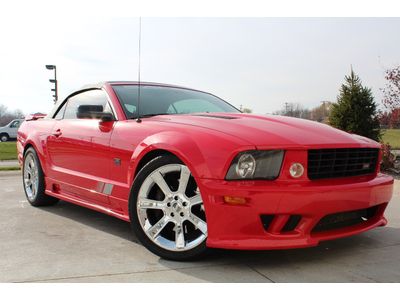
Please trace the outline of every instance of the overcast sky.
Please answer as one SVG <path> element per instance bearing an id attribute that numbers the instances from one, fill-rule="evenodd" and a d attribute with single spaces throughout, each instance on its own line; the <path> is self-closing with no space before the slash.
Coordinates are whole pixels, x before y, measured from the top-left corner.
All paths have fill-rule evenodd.
<path id="1" fill-rule="evenodd" d="M 237 107 L 241 105 L 252 108 L 255 113 L 270 113 L 282 108 L 284 102 L 298 102 L 307 107 L 314 107 L 324 100 L 335 101 L 344 76 L 350 72 L 350 64 L 360 76 L 364 84 L 372 88 L 377 104 L 381 101 L 381 89 L 384 84 L 384 69 L 400 63 L 400 19 L 378 18 L 342 19 L 282 18 L 142 18 L 142 48 L 141 73 L 142 80 L 175 84 L 191 87 L 211 92 L 229 101 Z M 21 108 L 25 113 L 47 112 L 52 105 L 49 79 L 53 73 L 45 69 L 44 64 L 57 64 L 60 97 L 64 98 L 69 93 L 85 84 L 109 80 L 137 80 L 138 58 L 138 18 L 86 20 L 72 17 L 53 24 L 38 19 L 34 22 L 0 22 L 1 29 L 0 63 L 0 104 L 4 104 L 11 109 Z"/>

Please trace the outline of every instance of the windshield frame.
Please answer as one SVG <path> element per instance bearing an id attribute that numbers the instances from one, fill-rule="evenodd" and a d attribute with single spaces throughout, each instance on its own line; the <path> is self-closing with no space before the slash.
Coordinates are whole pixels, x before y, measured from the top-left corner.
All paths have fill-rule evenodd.
<path id="1" fill-rule="evenodd" d="M 195 89 L 190 88 L 171 85 L 158 84 L 146 83 L 129 83 L 123 82 L 125 83 L 111 83 L 110 85 L 113 92 L 123 112 L 125 117 L 128 121 L 130 119 L 134 119 L 147 118 L 146 114 L 140 114 L 140 104 L 139 107 L 139 114 L 137 114 L 133 117 L 128 116 L 122 100 L 118 96 L 118 94 L 114 87 L 119 86 L 137 86 L 138 88 L 146 86 L 147 88 L 148 86 L 169 89 L 178 89 L 191 91 L 209 95 L 221 101 L 233 109 L 233 112 L 214 112 L 215 113 L 243 113 L 239 109 L 227 101 L 211 93 Z M 203 114 L 208 112 L 198 112 L 194 113 L 162 113 L 151 115 L 151 116 L 166 115 L 182 115 L 199 114 L 199 113 Z"/>

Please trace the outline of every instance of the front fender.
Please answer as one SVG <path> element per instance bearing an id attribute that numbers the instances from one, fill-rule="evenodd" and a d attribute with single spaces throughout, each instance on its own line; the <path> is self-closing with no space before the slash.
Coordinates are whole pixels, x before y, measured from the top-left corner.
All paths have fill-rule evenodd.
<path id="1" fill-rule="evenodd" d="M 189 130 L 168 130 L 153 134 L 142 140 L 135 149 L 132 156 L 128 174 L 129 178 L 128 182 L 132 183 L 139 163 L 144 156 L 151 151 L 156 150 L 163 150 L 171 152 L 184 162 L 189 168 L 195 178 L 202 179 L 223 179 L 230 164 L 233 158 L 238 152 L 246 150 L 255 149 L 255 145 L 250 145 L 244 144 L 242 140 L 236 138 L 229 135 L 200 128 L 192 128 Z"/>
<path id="2" fill-rule="evenodd" d="M 129 180 L 128 182 L 133 182 L 139 164 L 143 157 L 152 151 L 157 150 L 162 150 L 170 152 L 179 158 L 191 171 L 195 178 L 208 178 L 212 177 L 211 173 L 207 164 L 206 165 L 206 160 L 198 144 L 192 137 L 185 133 L 178 133 L 175 131 L 164 131 L 145 138 L 136 148 L 132 155 L 128 172 Z"/>

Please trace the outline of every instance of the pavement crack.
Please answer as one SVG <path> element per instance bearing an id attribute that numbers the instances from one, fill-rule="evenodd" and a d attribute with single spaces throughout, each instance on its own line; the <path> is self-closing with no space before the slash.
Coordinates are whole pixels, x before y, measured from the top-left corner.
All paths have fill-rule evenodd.
<path id="1" fill-rule="evenodd" d="M 270 278 L 266 275 L 259 271 L 255 268 L 251 266 L 246 264 L 246 266 L 252 270 L 266 279 L 272 283 L 276 283 L 275 281 Z"/>
<path id="2" fill-rule="evenodd" d="M 74 279 L 91 278 L 95 278 L 111 276 L 125 275 L 145 273 L 165 272 L 170 271 L 177 271 L 191 269 L 196 269 L 207 268 L 210 266 L 206 265 L 202 265 L 204 266 L 195 266 L 175 268 L 172 268 L 156 270 L 133 271 L 129 272 L 122 272 L 110 273 L 98 274 L 75 276 L 69 276 L 53 278 L 47 278 L 49 279 L 44 278 L 35 280 L 14 281 L 14 283 L 34 283 L 54 281 L 63 280 Z M 212 266 L 236 265 L 240 265 L 241 264 L 224 263 L 220 263 L 222 264 L 216 264 Z"/>

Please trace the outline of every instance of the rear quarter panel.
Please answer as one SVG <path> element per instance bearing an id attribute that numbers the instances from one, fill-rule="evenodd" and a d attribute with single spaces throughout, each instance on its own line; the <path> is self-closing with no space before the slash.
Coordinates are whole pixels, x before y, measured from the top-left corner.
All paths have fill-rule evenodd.
<path id="1" fill-rule="evenodd" d="M 24 151 L 28 146 L 32 146 L 35 150 L 38 155 L 42 168 L 45 174 L 48 172 L 49 164 L 47 159 L 48 157 L 46 145 L 47 138 L 51 132 L 54 125 L 55 120 L 51 119 L 37 119 L 39 120 L 24 121 L 18 129 L 17 140 L 18 161 L 22 164 Z"/>

